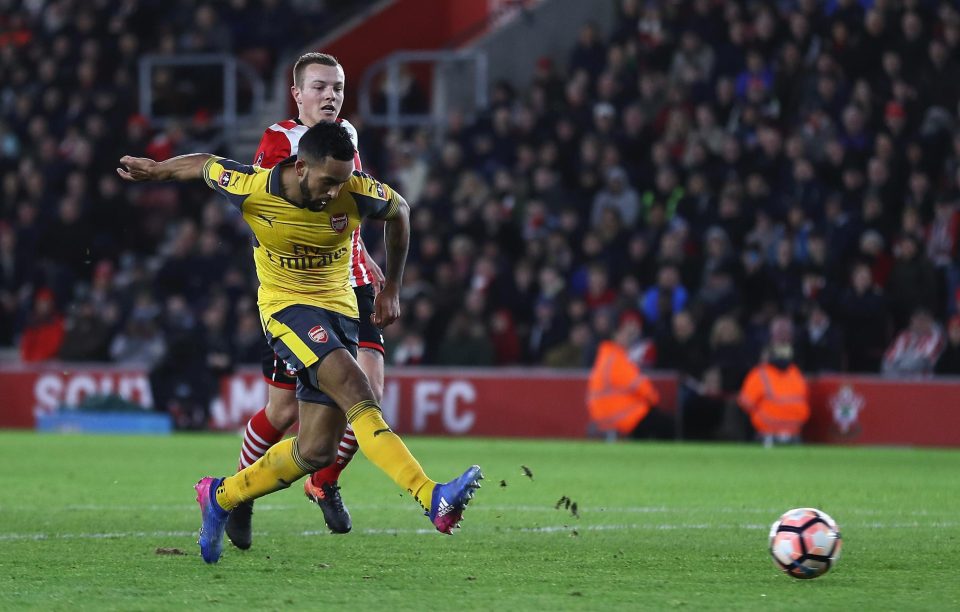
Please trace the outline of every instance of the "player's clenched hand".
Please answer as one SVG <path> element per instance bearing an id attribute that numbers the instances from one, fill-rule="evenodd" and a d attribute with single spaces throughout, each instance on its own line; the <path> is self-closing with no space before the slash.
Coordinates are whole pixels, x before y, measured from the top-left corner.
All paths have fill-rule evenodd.
<path id="1" fill-rule="evenodd" d="M 149 158 L 141 158 L 129 156 L 124 156 L 119 160 L 123 167 L 118 167 L 117 172 L 123 179 L 134 182 L 155 180 L 154 173 L 154 169 L 159 163 Z"/>
<path id="2" fill-rule="evenodd" d="M 399 290 L 396 286 L 388 283 L 384 285 L 383 289 L 376 295 L 374 306 L 374 312 L 371 316 L 371 321 L 378 327 L 382 328 L 389 325 L 398 319 L 400 315 Z"/>

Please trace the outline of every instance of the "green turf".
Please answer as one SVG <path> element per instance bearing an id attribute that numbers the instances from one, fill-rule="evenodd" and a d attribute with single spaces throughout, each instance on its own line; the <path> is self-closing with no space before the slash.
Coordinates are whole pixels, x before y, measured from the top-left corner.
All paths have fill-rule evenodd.
<path id="1" fill-rule="evenodd" d="M 483 466 L 487 479 L 454 538 L 424 531 L 431 528 L 414 503 L 361 457 L 343 477 L 344 495 L 353 515 L 354 532 L 345 536 L 324 535 L 319 511 L 306 502 L 298 485 L 257 502 L 254 548 L 245 553 L 228 546 L 219 565 L 205 566 L 195 544 L 198 517 L 192 485 L 201 475 L 228 472 L 240 447 L 237 436 L 106 437 L 0 432 L 0 609 L 344 609 L 636 609 L 931 610 L 960 609 L 960 517 L 960 452 L 822 447 L 762 449 L 758 447 L 500 440 L 410 438 L 408 443 L 434 478 L 450 478 L 474 461 Z M 783 510 L 799 506 L 819 506 L 840 522 L 845 552 L 836 569 L 814 581 L 795 581 L 774 569 L 766 549 L 767 529 Z M 577 502 L 580 517 L 553 507 L 563 495 Z M 177 548 L 186 555 L 157 555 L 157 547 Z M 522 475 L 520 465 L 530 466 L 534 479 Z"/>

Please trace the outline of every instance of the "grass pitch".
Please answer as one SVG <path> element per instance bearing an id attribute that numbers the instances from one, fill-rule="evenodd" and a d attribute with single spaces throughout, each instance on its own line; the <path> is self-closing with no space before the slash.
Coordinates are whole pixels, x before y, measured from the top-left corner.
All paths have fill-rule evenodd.
<path id="1" fill-rule="evenodd" d="M 413 501 L 360 456 L 342 479 L 344 496 L 353 516 L 354 532 L 343 537 L 325 534 L 320 511 L 305 501 L 300 484 L 256 502 L 254 547 L 245 553 L 228 546 L 219 565 L 204 565 L 195 542 L 200 519 L 192 486 L 201 475 L 229 473 L 239 451 L 240 437 L 225 435 L 179 435 L 171 437 L 63 436 L 0 432 L 0 609 L 78 610 L 285 609 L 625 609 L 940 610 L 960 608 L 960 518 L 960 453 L 952 451 L 810 447 L 764 449 L 752 446 L 408 438 L 407 443 L 434 478 L 449 479 L 476 461 L 487 477 L 455 537 L 437 535 Z M 828 575 L 813 581 L 794 581 L 774 568 L 766 548 L 768 527 L 784 510 L 799 506 L 818 506 L 838 520 L 844 539 L 843 558 Z"/>

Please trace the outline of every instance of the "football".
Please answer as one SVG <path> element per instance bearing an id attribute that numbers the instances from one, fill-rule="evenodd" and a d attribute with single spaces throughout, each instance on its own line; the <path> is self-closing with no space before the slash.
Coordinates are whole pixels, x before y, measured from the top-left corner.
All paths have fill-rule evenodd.
<path id="1" fill-rule="evenodd" d="M 839 558 L 842 542 L 840 532 L 836 523 L 828 514 L 813 508 L 798 508 L 787 511 L 772 525 L 769 537 L 770 552 L 777 567 L 792 577 L 800 579 L 811 579 L 821 576 L 830 570 Z"/>

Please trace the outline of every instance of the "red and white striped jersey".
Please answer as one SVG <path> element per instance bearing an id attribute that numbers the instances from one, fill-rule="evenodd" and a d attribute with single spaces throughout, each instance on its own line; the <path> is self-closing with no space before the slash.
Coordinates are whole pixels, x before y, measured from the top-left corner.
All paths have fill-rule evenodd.
<path id="1" fill-rule="evenodd" d="M 285 159 L 297 153 L 299 141 L 309 128 L 296 119 L 287 119 L 274 124 L 266 129 L 257 148 L 253 164 L 266 168 L 271 168 Z M 349 263 L 351 287 L 364 286 L 373 283 L 373 278 L 367 265 L 364 251 L 360 246 L 360 226 L 353 233 Z M 358 146 L 358 135 L 355 127 L 343 118 L 336 121 L 347 129 L 356 149 Z M 357 170 L 363 170 L 358 150 L 355 154 L 355 165 Z"/>
<path id="2" fill-rule="evenodd" d="M 927 333 L 915 333 L 909 328 L 901 332 L 885 353 L 884 360 L 884 369 L 900 373 L 928 374 L 932 372 L 939 356 L 945 346 L 944 334 L 939 326 L 935 326 Z"/>

